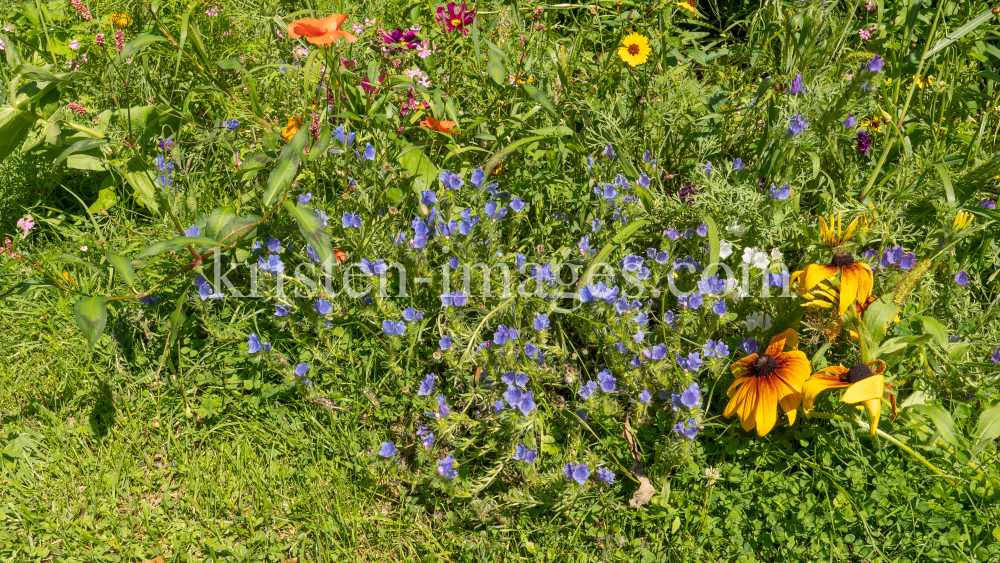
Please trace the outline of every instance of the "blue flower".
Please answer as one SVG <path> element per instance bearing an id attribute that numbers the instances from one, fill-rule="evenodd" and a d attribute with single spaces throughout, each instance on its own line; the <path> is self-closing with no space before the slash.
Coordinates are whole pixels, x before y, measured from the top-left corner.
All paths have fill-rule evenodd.
<path id="1" fill-rule="evenodd" d="M 458 471 L 453 469 L 454 459 L 453 455 L 446 456 L 446 458 L 439 460 L 439 466 L 437 470 L 438 474 L 448 480 L 452 480 L 457 475 Z"/>
<path id="2" fill-rule="evenodd" d="M 438 201 L 438 199 L 435 192 L 431 190 L 426 190 L 421 193 L 421 203 L 427 206 L 430 206 Z"/>
<path id="3" fill-rule="evenodd" d="M 689 439 L 694 439 L 698 433 L 700 429 L 697 425 L 697 421 L 693 418 L 689 418 L 687 425 L 680 421 L 675 424 L 673 428 L 674 432 Z"/>
<path id="4" fill-rule="evenodd" d="M 323 210 L 319 209 L 315 209 L 314 212 L 316 216 L 320 219 L 320 221 L 325 229 L 328 225 L 328 217 Z"/>
<path id="5" fill-rule="evenodd" d="M 501 376 L 501 381 L 509 386 L 514 385 L 523 389 L 530 380 L 526 373 L 520 372 L 522 373 L 510 371 Z"/>
<path id="6" fill-rule="evenodd" d="M 230 120 L 223 121 L 223 124 L 227 130 L 231 132 L 235 131 L 239 128 L 240 124 L 239 120 L 232 119 Z"/>
<path id="7" fill-rule="evenodd" d="M 487 216 L 496 221 L 502 219 L 506 215 L 507 211 L 506 206 L 498 206 L 498 203 L 495 201 L 491 201 L 486 204 L 484 209 Z"/>
<path id="8" fill-rule="evenodd" d="M 714 313 L 721 317 L 725 315 L 727 311 L 727 305 L 725 301 L 720 300 L 713 305 L 712 309 Z"/>
<path id="9" fill-rule="evenodd" d="M 342 224 L 344 229 L 351 228 L 362 228 L 362 221 L 361 217 L 353 213 L 345 212 L 342 217 Z"/>
<path id="10" fill-rule="evenodd" d="M 331 311 L 332 307 L 331 303 L 327 300 L 321 298 L 314 303 L 314 309 L 318 315 L 322 316 L 327 314 Z"/>
<path id="11" fill-rule="evenodd" d="M 446 188 L 454 190 L 459 190 L 463 184 L 464 186 L 464 180 L 459 173 L 452 174 L 449 170 L 444 170 L 440 173 L 439 178 Z M 480 184 L 483 182 L 480 179 Z"/>
<path id="12" fill-rule="evenodd" d="M 470 180 L 477 188 L 481 188 L 485 177 L 485 173 L 482 169 L 477 167 L 470 175 Z"/>
<path id="13" fill-rule="evenodd" d="M 789 274 L 786 272 L 779 272 L 777 273 L 768 273 L 768 285 L 773 288 L 778 289 L 783 289 L 789 286 Z"/>
<path id="14" fill-rule="evenodd" d="M 537 450 L 535 449 L 528 450 L 523 444 L 517 444 L 513 459 L 522 461 L 529 464 L 534 462 L 537 458 Z"/>
<path id="15" fill-rule="evenodd" d="M 381 442 L 381 447 L 378 453 L 379 456 L 386 458 L 390 458 L 396 455 L 397 451 L 398 451 L 394 442 L 392 441 Z"/>
<path id="16" fill-rule="evenodd" d="M 435 438 L 433 432 L 429 431 L 425 427 L 421 425 L 416 432 L 416 435 L 422 439 L 422 445 L 425 450 L 429 450 L 433 444 Z"/>
<path id="17" fill-rule="evenodd" d="M 884 61 L 880 55 L 875 55 L 867 64 L 867 68 L 869 72 L 874 73 L 881 71 L 884 65 Z"/>
<path id="18" fill-rule="evenodd" d="M 601 190 L 597 193 L 607 200 L 614 200 L 617 196 L 617 190 L 613 184 L 605 184 L 602 191 L 600 186 L 594 189 Z"/>
<path id="19" fill-rule="evenodd" d="M 335 138 L 342 144 L 346 144 L 344 133 L 344 128 L 342 124 L 334 129 L 332 133 Z"/>
<path id="20" fill-rule="evenodd" d="M 644 261 L 642 257 L 630 254 L 624 258 L 623 262 L 623 266 L 626 271 L 630 272 L 634 272 L 638 270 L 643 265 Z"/>
<path id="21" fill-rule="evenodd" d="M 221 299 L 226 296 L 223 294 L 214 292 L 210 284 L 199 274 L 195 280 L 195 285 L 198 290 L 201 301 L 205 301 L 207 299 Z"/>
<path id="22" fill-rule="evenodd" d="M 670 240 L 674 241 L 679 239 L 681 235 L 677 229 L 671 227 L 666 230 L 665 234 Z"/>
<path id="23" fill-rule="evenodd" d="M 992 363 L 996 364 L 1000 364 L 1000 346 L 998 346 L 993 352 L 991 356 L 991 359 Z"/>
<path id="24" fill-rule="evenodd" d="M 711 162 L 707 162 L 701 167 L 702 171 L 706 174 L 706 176 L 710 177 L 713 171 L 713 168 Z"/>
<path id="25" fill-rule="evenodd" d="M 608 143 L 603 151 L 602 155 L 614 161 L 618 160 L 616 156 L 611 143 Z"/>
<path id="26" fill-rule="evenodd" d="M 790 87 L 790 93 L 793 95 L 803 94 L 804 90 L 801 73 L 797 73 L 791 82 Z"/>
<path id="27" fill-rule="evenodd" d="M 183 231 L 184 235 L 188 237 L 196 237 L 200 236 L 200 228 L 196 225 L 191 225 L 187 230 Z"/>
<path id="28" fill-rule="evenodd" d="M 584 484 L 589 477 L 591 472 L 587 466 L 588 465 L 582 464 L 574 466 L 572 463 L 567 463 L 564 470 L 566 477 L 575 481 L 580 485 Z"/>
<path id="29" fill-rule="evenodd" d="M 391 337 L 404 335 L 406 329 L 406 324 L 402 321 L 396 321 L 396 322 L 385 320 L 382 324 L 383 331 L 386 335 Z"/>
<path id="30" fill-rule="evenodd" d="M 448 335 L 444 335 L 439 341 L 439 347 L 442 351 L 446 351 L 450 349 L 453 343 L 452 338 Z"/>
<path id="31" fill-rule="evenodd" d="M 522 201 L 520 197 L 512 197 L 511 203 L 509 204 L 511 209 L 516 213 L 518 213 L 523 210 L 527 205 Z"/>
<path id="32" fill-rule="evenodd" d="M 254 354 L 262 351 L 262 346 L 260 340 L 256 334 L 251 332 L 248 337 L 248 354 Z"/>
<path id="33" fill-rule="evenodd" d="M 522 394 L 516 406 L 521 413 L 526 416 L 536 408 L 536 404 L 533 397 L 533 392 L 529 391 Z"/>
<path id="34" fill-rule="evenodd" d="M 616 388 L 616 379 L 612 375 L 611 371 L 606 369 L 597 374 L 597 380 L 602 391 L 606 393 L 614 392 Z"/>
<path id="35" fill-rule="evenodd" d="M 687 358 L 677 355 L 676 360 L 679 366 L 688 371 L 696 372 L 700 370 L 703 362 L 698 352 L 691 352 Z"/>
<path id="36" fill-rule="evenodd" d="M 297 364 L 294 370 L 295 375 L 300 378 L 304 377 L 309 370 L 309 365 L 305 362 Z"/>
<path id="37" fill-rule="evenodd" d="M 742 349 L 745 354 L 750 355 L 756 353 L 759 349 L 759 344 L 756 338 L 751 337 L 749 338 L 745 338 L 741 340 L 740 348 Z"/>
<path id="38" fill-rule="evenodd" d="M 406 322 L 418 321 L 423 319 L 424 315 L 424 311 L 417 311 L 414 307 L 409 307 L 403 310 L 403 317 Z"/>
<path id="39" fill-rule="evenodd" d="M 596 471 L 596 475 L 597 479 L 601 481 L 609 484 L 613 483 L 616 474 L 603 467 L 599 467 Z"/>
<path id="40" fill-rule="evenodd" d="M 969 284 L 969 277 L 966 271 L 963 270 L 956 274 L 954 278 L 956 283 L 961 287 L 963 287 Z"/>
<path id="41" fill-rule="evenodd" d="M 501 400 L 497 400 L 493 405 L 493 410 L 494 414 L 498 414 L 507 408 L 505 403 Z"/>
<path id="42" fill-rule="evenodd" d="M 644 163 L 648 164 L 650 163 L 652 159 L 652 155 L 651 151 L 647 150 L 642 154 L 642 159 Z"/>
<path id="43" fill-rule="evenodd" d="M 810 118 L 803 118 L 800 113 L 795 113 L 791 118 L 789 122 L 789 126 L 787 134 L 788 137 L 793 137 L 799 135 L 807 129 Z"/>
<path id="44" fill-rule="evenodd" d="M 308 257 L 312 260 L 318 263 L 320 262 L 320 259 L 311 246 L 312 245 L 307 243 L 306 250 Z"/>
<path id="45" fill-rule="evenodd" d="M 639 398 L 639 402 L 643 404 L 649 403 L 651 400 L 651 395 L 648 389 L 644 389 L 640 394 Z"/>
<path id="46" fill-rule="evenodd" d="M 287 317 L 290 311 L 290 307 L 281 305 L 275 305 L 275 316 L 280 317 Z"/>
<path id="47" fill-rule="evenodd" d="M 675 318 L 676 316 L 673 311 L 666 311 L 663 318 L 663 322 L 672 328 L 676 328 Z"/>
<path id="48" fill-rule="evenodd" d="M 770 197 L 776 200 L 788 200 L 791 196 L 791 189 L 789 185 L 786 184 L 779 187 L 773 185 L 770 189 Z"/>
<path id="49" fill-rule="evenodd" d="M 706 358 L 718 358 L 722 359 L 729 355 L 729 351 L 728 347 L 724 342 L 708 339 L 704 347 L 706 350 Z"/>
<path id="50" fill-rule="evenodd" d="M 438 411 L 435 415 L 435 418 L 439 420 L 445 418 L 450 415 L 451 410 L 449 405 L 447 403 L 446 397 L 442 396 L 437 396 L 436 401 L 438 405 Z"/>
<path id="51" fill-rule="evenodd" d="M 154 306 L 159 302 L 159 297 L 145 296 L 138 298 L 138 301 L 142 303 L 148 307 Z"/>
<path id="52" fill-rule="evenodd" d="M 850 129 L 848 128 L 852 128 L 856 125 L 857 121 L 857 118 L 852 114 L 845 119 L 844 123 L 844 127 Z"/>
<path id="53" fill-rule="evenodd" d="M 435 383 L 436 377 L 434 373 L 428 373 L 422 380 L 419 386 L 417 394 L 419 396 L 426 396 L 430 394 L 434 387 Z"/>
<path id="54" fill-rule="evenodd" d="M 371 143 L 366 143 L 366 146 L 364 150 L 364 161 L 374 161 L 375 159 L 376 153 L 375 149 Z"/>
<path id="55" fill-rule="evenodd" d="M 541 331 L 549 328 L 550 324 L 547 314 L 543 313 L 538 313 L 534 319 L 533 324 L 536 331 Z"/>
<path id="56" fill-rule="evenodd" d="M 454 291 L 456 292 L 446 293 L 441 295 L 440 298 L 442 302 L 442 306 L 448 307 L 453 306 L 462 306 L 466 305 L 468 298 L 462 291 Z"/>
<path id="57" fill-rule="evenodd" d="M 666 344 L 661 343 L 652 347 L 650 359 L 655 360 L 662 360 L 666 358 L 667 348 Z"/>
<path id="58" fill-rule="evenodd" d="M 733 159 L 733 167 L 735 172 L 739 172 L 746 168 L 741 158 L 737 157 Z"/>
<path id="59" fill-rule="evenodd" d="M 266 258 L 262 256 L 258 258 L 258 266 L 261 271 L 277 274 L 284 271 L 284 265 L 280 258 L 277 254 L 271 254 Z"/>
<path id="60" fill-rule="evenodd" d="M 697 227 L 696 232 L 700 237 L 704 237 L 707 236 L 708 232 L 708 225 L 703 223 L 704 224 L 701 224 Z"/>
<path id="61" fill-rule="evenodd" d="M 578 390 L 578 394 L 585 400 L 591 398 L 596 391 L 598 387 L 598 383 L 592 380 L 584 385 Z"/>

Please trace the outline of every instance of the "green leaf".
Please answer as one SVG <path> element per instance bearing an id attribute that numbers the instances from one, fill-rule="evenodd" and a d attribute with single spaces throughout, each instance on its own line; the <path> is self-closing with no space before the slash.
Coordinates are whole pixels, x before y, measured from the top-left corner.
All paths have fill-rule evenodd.
<path id="1" fill-rule="evenodd" d="M 220 245 L 217 241 L 204 237 L 198 237 L 180 236 L 172 239 L 156 242 L 138 255 L 137 259 L 141 259 L 159 255 L 171 251 L 175 252 L 185 248 L 190 245 L 198 245 L 206 248 L 210 248 Z"/>
<path id="2" fill-rule="evenodd" d="M 933 318 L 925 316 L 914 317 L 921 321 L 925 335 L 930 335 L 939 346 L 946 351 L 949 347 L 949 340 L 947 328 L 940 322 Z"/>
<path id="3" fill-rule="evenodd" d="M 623 245 L 631 239 L 635 232 L 650 222 L 648 220 L 642 219 L 633 221 L 616 234 L 601 250 L 590 263 L 582 275 L 578 284 L 578 289 L 589 283 L 590 273 L 601 264 L 606 263 L 607 258 L 617 246 Z"/>
<path id="4" fill-rule="evenodd" d="M 502 160 L 516 151 L 524 145 L 547 138 L 544 136 L 532 136 L 523 138 L 507 146 L 492 155 L 483 166 L 484 171 L 486 174 L 485 181 L 500 162 Z"/>
<path id="5" fill-rule="evenodd" d="M 168 326 L 169 334 L 169 342 L 172 344 L 176 339 L 180 330 L 187 318 L 183 310 L 184 305 L 189 297 L 186 289 L 181 291 L 176 301 L 174 310 L 170 313 Z"/>
<path id="6" fill-rule="evenodd" d="M 558 113 L 546 95 L 534 86 L 526 82 L 522 84 L 522 86 L 526 93 L 537 103 L 546 110 L 554 117 L 558 118 Z"/>
<path id="7" fill-rule="evenodd" d="M 116 55 L 106 70 L 106 76 L 110 76 L 113 67 L 118 65 L 137 54 L 142 50 L 157 42 L 167 41 L 166 38 L 150 34 L 142 34 L 137 37 L 125 45 L 121 52 Z"/>
<path id="8" fill-rule="evenodd" d="M 867 333 L 871 336 L 875 345 L 880 344 L 885 334 L 888 323 L 898 314 L 899 308 L 893 303 L 894 293 L 888 293 L 878 299 L 870 305 L 863 318 Z"/>
<path id="9" fill-rule="evenodd" d="M 92 347 L 96 342 L 104 331 L 107 321 L 107 309 L 105 296 L 93 296 L 79 299 L 74 306 L 75 316 L 76 321 L 88 342 L 88 347 Z"/>
<path id="10" fill-rule="evenodd" d="M 208 238 L 215 240 L 220 240 L 219 234 L 224 226 L 230 223 L 235 217 L 235 212 L 231 206 L 221 206 L 212 211 L 205 225 L 203 235 Z"/>
<path id="11" fill-rule="evenodd" d="M 220 230 L 216 238 L 220 244 L 227 245 L 233 245 L 240 237 L 249 236 L 253 236 L 260 221 L 260 217 L 256 215 L 251 215 L 243 217 L 237 217 L 233 219 Z"/>
<path id="12" fill-rule="evenodd" d="M 944 441 L 958 448 L 963 448 L 967 446 L 965 438 L 956 431 L 953 419 L 947 411 L 941 407 L 936 405 L 923 405 L 914 408 L 926 415 L 933 423 Z"/>
<path id="13" fill-rule="evenodd" d="M 714 274 L 718 267 L 720 259 L 721 248 L 720 239 L 717 226 L 711 216 L 704 216 L 705 223 L 708 227 L 708 236 L 710 248 L 710 254 L 709 265 L 705 272 L 704 276 L 710 276 Z"/>
<path id="14" fill-rule="evenodd" d="M 944 186 L 946 198 L 948 203 L 953 206 L 955 205 L 955 194 L 949 173 L 942 164 L 934 164 L 933 166 L 938 173 Z"/>
<path id="15" fill-rule="evenodd" d="M 156 186 L 154 183 L 155 173 L 137 157 L 134 157 L 127 162 L 124 175 L 135 191 L 136 200 L 142 205 L 153 212 L 157 214 L 159 208 L 156 197 Z"/>
<path id="16" fill-rule="evenodd" d="M 430 188 L 438 175 L 438 171 L 436 167 L 420 150 L 411 150 L 400 156 L 398 160 L 403 169 L 413 177 L 412 190 L 420 201 L 421 192 Z"/>
<path id="17" fill-rule="evenodd" d="M 1000 437 L 1000 405 L 995 405 L 981 412 L 973 438 L 973 451 L 976 455 L 995 440 Z"/>
<path id="18" fill-rule="evenodd" d="M 123 279 L 129 287 L 133 286 L 135 280 L 134 271 L 129 260 L 117 254 L 110 250 L 106 251 L 106 257 L 108 261 Z"/>
<path id="19" fill-rule="evenodd" d="M 508 77 L 506 69 L 502 61 L 503 56 L 502 51 L 500 51 L 490 44 L 489 53 L 489 57 L 487 63 L 487 74 L 493 82 L 495 87 L 500 88 L 506 83 Z"/>
<path id="20" fill-rule="evenodd" d="M 75 153 L 84 152 L 104 145 L 108 143 L 108 138 L 88 138 L 76 142 L 62 152 L 53 162 L 51 166 L 53 169 L 59 164 Z"/>
<path id="21" fill-rule="evenodd" d="M 964 25 L 953 32 L 941 40 L 930 49 L 926 53 L 923 58 L 926 59 L 930 57 L 952 44 L 991 19 L 993 15 L 991 7 L 987 9 Z"/>
<path id="22" fill-rule="evenodd" d="M 0 163 L 21 145 L 29 133 L 36 120 L 32 114 L 16 110 L 12 107 L 0 108 Z"/>
<path id="23" fill-rule="evenodd" d="M 301 127 L 282 151 L 274 168 L 269 175 L 263 198 L 263 204 L 265 208 L 271 207 L 282 193 L 290 186 L 296 175 L 300 156 L 305 146 L 309 133 L 308 127 Z"/>
<path id="24" fill-rule="evenodd" d="M 301 205 L 297 205 L 290 201 L 286 200 L 283 205 L 291 218 L 297 221 L 300 231 L 320 259 L 321 264 L 328 264 L 332 266 L 337 263 L 330 240 L 319 218 L 312 209 Z"/>

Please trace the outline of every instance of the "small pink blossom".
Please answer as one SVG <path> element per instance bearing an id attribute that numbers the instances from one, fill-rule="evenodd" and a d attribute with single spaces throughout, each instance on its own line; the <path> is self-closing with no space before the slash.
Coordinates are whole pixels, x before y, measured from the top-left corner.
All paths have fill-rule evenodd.
<path id="1" fill-rule="evenodd" d="M 80 42 L 78 40 L 74 39 L 69 42 L 68 46 L 73 50 L 78 50 L 80 46 Z"/>
<path id="2" fill-rule="evenodd" d="M 19 219 L 16 226 L 24 231 L 25 235 L 34 228 L 35 222 L 33 216 L 29 215 L 25 218 Z"/>
<path id="3" fill-rule="evenodd" d="M 95 41 L 96 45 L 100 46 L 104 46 L 106 45 L 106 41 L 105 34 L 103 33 L 99 33 L 95 35 Z"/>
<path id="4" fill-rule="evenodd" d="M 858 30 L 859 37 L 864 41 L 870 40 L 873 36 L 873 32 L 877 29 L 874 26 L 869 28 L 862 28 Z"/>
<path id="5" fill-rule="evenodd" d="M 123 51 L 124 45 L 124 32 L 121 30 L 116 30 L 115 35 L 115 49 L 119 52 Z"/>

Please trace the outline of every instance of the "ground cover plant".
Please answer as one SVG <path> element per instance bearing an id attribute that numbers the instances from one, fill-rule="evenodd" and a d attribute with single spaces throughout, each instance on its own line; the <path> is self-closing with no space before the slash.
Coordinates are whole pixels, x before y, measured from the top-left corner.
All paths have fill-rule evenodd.
<path id="1" fill-rule="evenodd" d="M 112 2 L 5 2 L 1 18 L 0 189 L 1 555 L 12 561 L 549 561 L 994 560 L 1000 555 L 1000 400 L 998 182 L 1000 24 L 994 6 L 975 2 L 598 2 L 594 3 Z"/>

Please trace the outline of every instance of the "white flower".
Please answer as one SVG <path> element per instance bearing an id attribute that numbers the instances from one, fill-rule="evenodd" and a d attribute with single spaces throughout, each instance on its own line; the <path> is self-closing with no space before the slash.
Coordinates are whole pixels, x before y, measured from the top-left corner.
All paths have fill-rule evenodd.
<path id="1" fill-rule="evenodd" d="M 719 252 L 720 259 L 724 259 L 732 255 L 733 249 L 733 244 L 722 240 L 720 242 L 720 254 Z"/>
<path id="2" fill-rule="evenodd" d="M 734 221 L 734 222 L 730 224 L 727 228 L 727 230 L 735 234 L 735 236 L 740 237 L 745 233 L 746 227 L 739 225 L 739 223 Z"/>
<path id="3" fill-rule="evenodd" d="M 753 247 L 748 247 L 744 249 L 743 256 L 743 262 L 765 271 L 770 264 L 770 260 L 767 254 Z"/>
<path id="4" fill-rule="evenodd" d="M 771 329 L 771 319 L 770 315 L 758 313 L 759 314 L 748 315 L 746 318 L 746 322 L 748 330 L 754 330 L 758 328 L 763 328 L 765 331 Z"/>
<path id="5" fill-rule="evenodd" d="M 756 248 L 752 247 L 746 247 L 744 250 L 742 259 L 744 263 L 749 264 L 753 262 L 755 251 L 756 253 Z"/>
<path id="6" fill-rule="evenodd" d="M 772 249 L 771 254 L 771 260 L 777 262 L 781 261 L 782 257 L 783 257 L 783 253 L 777 247 Z"/>

